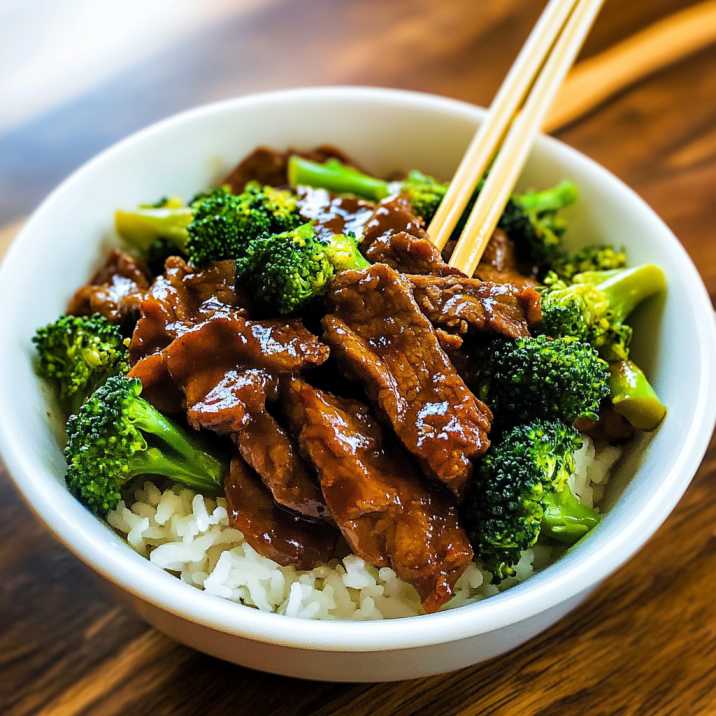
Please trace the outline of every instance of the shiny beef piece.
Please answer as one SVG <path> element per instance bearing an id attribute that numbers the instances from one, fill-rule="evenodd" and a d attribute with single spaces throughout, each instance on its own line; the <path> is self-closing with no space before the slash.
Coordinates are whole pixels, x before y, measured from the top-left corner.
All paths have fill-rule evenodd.
<path id="1" fill-rule="evenodd" d="M 300 321 L 251 321 L 240 316 L 227 317 L 218 315 L 184 332 L 163 350 L 167 371 L 176 385 L 180 386 L 185 395 L 188 420 L 193 427 L 210 429 L 224 434 L 239 431 L 249 422 L 251 415 L 265 410 L 265 404 L 277 391 L 276 374 L 295 372 L 305 367 L 319 365 L 328 358 L 328 348 L 304 328 Z"/>
<path id="2" fill-rule="evenodd" d="M 146 292 L 149 287 L 149 280 L 147 271 L 138 261 L 128 254 L 116 249 L 110 253 L 105 265 L 93 276 L 90 282 L 76 291 L 69 303 L 67 313 L 75 315 L 85 315 L 100 313 L 113 323 L 120 323 L 137 312 Z"/>
<path id="3" fill-rule="evenodd" d="M 195 429 L 206 429 L 231 436 L 244 458 L 258 474 L 278 504 L 312 519 L 325 518 L 327 513 L 319 488 L 293 447 L 287 435 L 266 411 L 266 404 L 277 397 L 279 374 L 289 374 L 305 367 L 320 364 L 328 358 L 328 349 L 298 321 L 277 322 L 273 321 L 253 322 L 240 317 L 216 317 L 185 332 L 159 353 L 143 359 L 132 368 L 135 374 L 147 363 L 151 369 L 159 356 L 163 362 L 171 385 L 180 387 L 183 393 L 188 423 Z M 154 386 L 149 384 L 149 396 L 155 396 Z M 159 368 L 155 368 L 155 375 L 159 376 Z"/>
<path id="4" fill-rule="evenodd" d="M 514 241 L 510 239 L 506 232 L 500 228 L 496 228 L 491 236 L 483 254 L 480 263 L 485 266 L 489 266 L 500 272 L 513 271 L 518 271 L 518 263 Z"/>
<path id="5" fill-rule="evenodd" d="M 129 377 L 138 378 L 142 383 L 142 396 L 163 413 L 178 414 L 184 411 L 184 398 L 183 394 L 170 375 L 166 365 L 166 358 L 162 351 L 149 355 L 135 363 L 129 373 Z"/>
<path id="6" fill-rule="evenodd" d="M 519 289 L 509 284 L 496 284 L 455 276 L 436 276 L 414 275 L 407 277 L 411 283 L 415 299 L 421 310 L 435 326 L 460 334 L 466 334 L 470 331 L 495 333 L 511 338 L 530 336 L 529 326 L 539 323 L 541 318 L 540 295 L 532 288 Z"/>
<path id="7" fill-rule="evenodd" d="M 400 195 L 396 195 L 382 200 L 375 209 L 374 213 L 367 222 L 364 229 L 362 239 L 362 250 L 367 251 L 373 242 L 379 239 L 388 237 L 394 234 L 404 232 L 418 238 L 425 238 L 427 235 L 425 231 L 423 219 L 413 213 L 410 204 L 406 198 Z"/>
<path id="8" fill-rule="evenodd" d="M 134 331 L 130 345 L 130 357 L 135 361 L 167 346 L 171 341 L 197 324 L 217 315 L 246 315 L 247 298 L 235 290 L 235 266 L 233 260 L 217 262 L 201 270 L 193 270 L 181 257 L 171 257 L 166 261 L 165 273 L 155 279 L 140 305 L 141 316 Z"/>
<path id="9" fill-rule="evenodd" d="M 521 289 L 533 289 L 539 284 L 534 278 L 521 273 L 519 268 L 514 241 L 501 229 L 497 228 L 493 233 L 482 257 L 481 261 L 476 270 L 476 276 L 484 281 L 500 284 L 509 284 Z"/>
<path id="10" fill-rule="evenodd" d="M 385 264 L 376 264 L 363 271 L 346 271 L 338 275 L 327 296 L 335 311 L 323 318 L 324 336 L 342 365 L 364 385 L 368 395 L 381 411 L 407 449 L 418 458 L 426 473 L 444 483 L 459 497 L 472 472 L 472 459 L 485 452 L 489 446 L 488 434 L 492 417 L 491 411 L 473 395 L 455 369 L 440 345 L 434 329 L 413 298 L 411 284 L 407 279 Z"/>
<path id="11" fill-rule="evenodd" d="M 458 524 L 456 505 L 449 495 L 425 485 L 400 448 L 387 444 L 381 428 L 363 403 L 342 399 L 314 388 L 300 379 L 292 379 L 284 385 L 285 408 L 302 450 L 317 468 L 326 501 L 343 535 L 353 551 L 373 566 L 391 566 L 400 578 L 413 584 L 421 597 L 426 612 L 435 611 L 451 597 L 454 583 L 474 557 L 467 536 Z"/>
<path id="12" fill-rule="evenodd" d="M 300 570 L 309 570 L 332 559 L 335 555 L 338 532 L 332 527 L 326 524 L 308 522 L 276 506 L 267 490 L 239 456 L 231 460 L 229 472 L 224 483 L 230 524 L 240 530 L 249 544 L 260 554 L 284 566 L 293 566 Z"/>
<path id="13" fill-rule="evenodd" d="M 630 424 L 626 418 L 617 412 L 612 405 L 607 403 L 600 408 L 599 418 L 597 422 L 582 418 L 577 420 L 575 427 L 582 432 L 586 433 L 596 441 L 614 444 L 624 443 L 633 438 L 636 432 L 635 428 Z"/>
<path id="14" fill-rule="evenodd" d="M 197 430 L 203 428 L 219 433 L 236 433 L 252 422 L 252 416 L 262 414 L 266 408 L 266 404 L 276 393 L 278 385 L 277 378 L 262 368 L 242 367 L 221 372 L 221 368 L 215 367 L 208 370 L 197 370 L 196 375 L 184 383 L 187 408 L 187 419 L 190 425 Z M 168 367 L 177 365 L 169 348 L 167 354 Z"/>
<path id="15" fill-rule="evenodd" d="M 375 204 L 352 196 L 333 196 L 324 189 L 307 187 L 299 187 L 298 211 L 306 221 L 311 221 L 320 236 L 327 238 L 335 234 L 350 233 L 358 237 L 362 236 L 364 227 L 374 213 Z"/>
<path id="16" fill-rule="evenodd" d="M 532 277 L 521 272 L 517 259 L 514 241 L 501 229 L 497 228 L 493 233 L 483 255 L 480 263 L 475 272 L 475 276 L 481 280 L 493 283 L 510 284 L 519 288 L 534 288 L 538 286 L 538 282 Z M 445 247 L 442 254 L 446 261 L 450 258 L 457 240 L 450 240 Z"/>
<path id="17" fill-rule="evenodd" d="M 285 151 L 279 151 L 263 146 L 255 149 L 241 161 L 223 181 L 222 184 L 228 184 L 233 193 L 241 193 L 249 181 L 257 181 L 262 184 L 278 187 L 288 185 L 287 170 L 287 163 L 291 155 L 296 154 L 316 162 L 323 162 L 330 158 L 335 158 L 352 166 L 357 166 L 354 162 L 340 150 L 329 145 L 321 145 L 311 150 L 299 150 L 289 149 Z"/>
<path id="18" fill-rule="evenodd" d="M 534 278 L 515 271 L 500 271 L 490 266 L 481 264 L 476 268 L 475 276 L 483 281 L 495 284 L 503 284 L 515 287 L 519 289 L 534 289 L 539 286 L 539 282 Z"/>
<path id="19" fill-rule="evenodd" d="M 365 252 L 365 257 L 373 263 L 385 263 L 400 272 L 410 274 L 442 276 L 453 275 L 464 276 L 460 270 L 450 267 L 443 259 L 438 249 L 425 237 L 419 238 L 404 231 L 383 235 L 372 241 Z"/>
<path id="20" fill-rule="evenodd" d="M 264 484 L 270 491 L 276 503 L 305 517 L 332 521 L 319 486 L 301 457 L 297 453 L 289 436 L 268 412 L 255 412 L 246 426 L 232 437 L 246 463 L 258 474 Z"/>

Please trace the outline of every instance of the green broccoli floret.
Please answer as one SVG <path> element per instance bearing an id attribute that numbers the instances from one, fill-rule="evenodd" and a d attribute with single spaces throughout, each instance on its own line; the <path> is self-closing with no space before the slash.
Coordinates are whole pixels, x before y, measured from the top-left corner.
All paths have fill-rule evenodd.
<path id="1" fill-rule="evenodd" d="M 572 181 L 564 181 L 554 187 L 539 191 L 534 191 L 513 195 L 509 201 L 498 224 L 515 242 L 521 258 L 543 271 L 563 258 L 562 238 L 566 230 L 566 224 L 559 212 L 576 201 L 578 194 L 576 186 Z"/>
<path id="2" fill-rule="evenodd" d="M 164 476 L 201 492 L 215 493 L 221 488 L 225 467 L 223 463 L 200 448 L 185 432 L 140 396 L 142 388 L 141 381 L 123 376 L 113 376 L 90 396 L 77 413 L 69 418 L 67 425 L 68 442 L 64 452 L 67 465 L 66 482 L 71 492 L 96 514 L 103 515 L 115 507 L 121 498 L 122 488 L 137 475 L 155 475 Z"/>
<path id="3" fill-rule="evenodd" d="M 571 253 L 564 254 L 559 260 L 552 264 L 551 269 L 560 280 L 570 282 L 576 274 L 591 271 L 599 271 L 625 268 L 627 260 L 627 255 L 624 249 L 618 249 L 611 245 L 589 245 Z"/>
<path id="4" fill-rule="evenodd" d="M 606 360 L 624 360 L 628 359 L 632 328 L 624 322 L 637 305 L 647 298 L 666 289 L 665 274 L 661 268 L 652 264 L 644 264 L 633 268 L 581 273 L 574 276 L 574 283 L 570 285 L 558 280 L 550 280 L 542 292 L 543 332 L 551 336 L 573 336 L 591 343 Z"/>
<path id="5" fill-rule="evenodd" d="M 237 258 L 243 254 L 249 241 L 264 234 L 286 231 L 298 226 L 302 220 L 297 211 L 297 198 L 288 191 L 249 182 L 241 194 L 235 195 L 223 187 L 196 197 L 188 207 L 174 204 L 150 207 L 142 206 L 133 211 L 118 210 L 115 215 L 116 228 L 120 236 L 141 252 L 151 255 L 167 255 L 168 244 L 177 252 L 185 254 L 193 265 L 202 266 L 214 261 Z"/>
<path id="6" fill-rule="evenodd" d="M 599 513 L 577 501 L 568 484 L 568 478 L 575 470 L 574 453 L 583 443 L 578 432 L 558 421 L 537 420 L 530 423 L 517 426 L 502 435 L 499 441 L 493 444 L 480 463 L 479 472 L 469 491 L 462 509 L 463 520 L 478 557 L 492 574 L 495 582 L 513 576 L 522 551 L 531 547 L 540 539 L 552 539 L 568 545 L 574 544 L 600 521 Z"/>
<path id="7" fill-rule="evenodd" d="M 37 330 L 33 340 L 38 354 L 40 374 L 55 385 L 62 407 L 69 412 L 75 412 L 91 392 L 112 375 L 128 372 L 128 355 L 124 339 L 118 327 L 99 314 L 89 316 L 62 316 L 54 322 Z"/>
<path id="8" fill-rule="evenodd" d="M 500 338 L 490 341 L 477 356 L 479 396 L 493 409 L 498 424 L 508 425 L 535 418 L 555 418 L 571 424 L 579 418 L 597 419 L 601 400 L 609 395 L 609 365 L 600 358 L 593 347 L 572 337 L 551 339 L 543 335 L 533 338 L 524 337 L 513 340 Z"/>
<path id="9" fill-rule="evenodd" d="M 323 293 L 337 271 L 366 268 L 369 264 L 359 251 L 355 237 L 348 235 L 334 235 L 329 239 L 319 237 L 311 223 L 306 223 L 292 231 L 260 237 L 250 243 L 244 256 L 237 260 L 236 268 L 237 282 L 246 283 L 257 300 L 281 314 L 288 314 L 300 309 L 317 296 Z"/>
<path id="10" fill-rule="evenodd" d="M 335 159 L 330 159 L 323 163 L 318 163 L 294 155 L 289 159 L 288 168 L 289 183 L 294 187 L 302 185 L 324 188 L 338 194 L 352 194 L 375 201 L 378 201 L 394 194 L 402 193 L 409 201 L 415 213 L 429 222 L 436 211 L 447 189 L 447 185 L 417 170 L 411 170 L 403 181 L 388 182 L 368 175 Z"/>
<path id="11" fill-rule="evenodd" d="M 406 197 L 410 203 L 413 211 L 424 219 L 426 223 L 430 223 L 447 191 L 447 184 L 441 183 L 432 177 L 417 170 L 412 170 L 400 184 L 400 190 Z"/>

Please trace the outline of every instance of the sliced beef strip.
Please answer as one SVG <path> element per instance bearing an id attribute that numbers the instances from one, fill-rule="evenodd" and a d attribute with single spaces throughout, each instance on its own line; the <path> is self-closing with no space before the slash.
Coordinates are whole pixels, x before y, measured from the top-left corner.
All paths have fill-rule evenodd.
<path id="1" fill-rule="evenodd" d="M 483 453 L 489 446 L 488 434 L 492 417 L 490 410 L 473 395 L 458 374 L 440 345 L 435 331 L 416 303 L 408 280 L 386 264 L 375 264 L 366 270 L 341 272 L 334 281 L 328 296 L 336 312 L 323 317 L 324 336 L 345 368 L 362 382 L 370 398 L 380 409 L 406 448 L 418 458 L 427 474 L 445 483 L 455 494 L 460 495 L 472 471 L 471 459 Z"/>
<path id="2" fill-rule="evenodd" d="M 497 228 L 493 233 L 483 255 L 480 263 L 475 272 L 476 277 L 492 283 L 510 284 L 519 288 L 535 288 L 539 282 L 532 277 L 521 273 L 517 261 L 514 241 L 501 229 Z M 454 249 L 456 241 L 451 239 L 443 250 L 442 254 L 445 260 L 448 261 Z"/>
<path id="3" fill-rule="evenodd" d="M 255 149 L 240 162 L 224 180 L 221 184 L 228 184 L 232 192 L 240 193 L 249 181 L 257 181 L 263 184 L 280 187 L 288 184 L 287 171 L 287 163 L 291 155 L 296 154 L 317 162 L 323 162 L 330 158 L 336 158 L 344 163 L 358 168 L 356 164 L 340 150 L 329 145 L 322 145 L 310 150 L 301 150 L 289 149 L 285 151 L 280 151 L 263 146 Z"/>
<path id="4" fill-rule="evenodd" d="M 381 238 L 388 237 L 394 234 L 404 232 L 418 238 L 425 238 L 427 235 L 425 231 L 423 219 L 413 213 L 410 204 L 406 198 L 400 195 L 396 195 L 385 199 L 380 202 L 372 215 L 365 225 L 362 238 L 362 250 L 367 250 L 373 242 Z"/>
<path id="5" fill-rule="evenodd" d="M 598 422 L 583 418 L 578 419 L 575 425 L 580 431 L 586 433 L 596 441 L 612 444 L 624 443 L 633 437 L 636 430 L 625 417 L 616 412 L 613 406 L 607 403 L 601 407 Z"/>
<path id="6" fill-rule="evenodd" d="M 176 385 L 180 386 L 186 398 L 187 416 L 193 427 L 228 433 L 238 431 L 248 423 L 252 414 L 263 412 L 267 398 L 271 399 L 277 389 L 276 374 L 291 373 L 311 365 L 320 365 L 328 358 L 328 349 L 298 321 L 251 321 L 242 317 L 218 315 L 184 332 L 163 350 L 167 371 Z"/>
<path id="7" fill-rule="evenodd" d="M 415 586 L 427 612 L 435 611 L 451 597 L 454 583 L 474 557 L 469 542 L 458 522 L 456 505 L 451 497 L 441 489 L 426 487 L 401 448 L 386 442 L 381 428 L 369 413 L 367 406 L 359 402 L 342 399 L 315 388 L 300 379 L 292 379 L 284 384 L 285 408 L 302 450 L 317 468 L 326 501 L 340 529 L 353 551 L 375 567 L 391 566 L 400 577 Z"/>
<path id="8" fill-rule="evenodd" d="M 450 355 L 454 352 L 462 348 L 463 344 L 463 338 L 459 335 L 447 331 L 439 327 L 435 327 L 435 333 L 441 347 Z"/>
<path id="9" fill-rule="evenodd" d="M 372 241 L 365 252 L 366 258 L 373 263 L 385 263 L 402 273 L 441 276 L 453 275 L 464 276 L 460 270 L 450 267 L 443 259 L 438 249 L 427 238 L 414 236 L 404 231 L 381 236 Z"/>
<path id="10" fill-rule="evenodd" d="M 539 282 L 534 278 L 515 271 L 500 271 L 491 266 L 479 264 L 474 275 L 481 280 L 495 284 L 506 284 L 521 289 L 534 289 L 539 286 Z"/>
<path id="11" fill-rule="evenodd" d="M 196 429 L 207 429 L 219 433 L 232 433 L 240 431 L 250 423 L 255 415 L 263 413 L 266 407 L 266 402 L 276 393 L 278 384 L 276 377 L 261 368 L 242 367 L 225 371 L 217 366 L 208 370 L 199 370 L 197 375 L 184 383 L 187 408 L 187 418 L 190 425 Z M 170 356 L 168 366 L 176 365 Z"/>
<path id="12" fill-rule="evenodd" d="M 300 570 L 309 570 L 334 558 L 338 536 L 337 530 L 325 523 L 308 522 L 276 505 L 267 489 L 238 456 L 232 458 L 229 473 L 225 479 L 224 488 L 227 501 L 230 524 L 240 530 L 249 544 L 260 554 L 284 566 L 292 565 Z"/>
<path id="13" fill-rule="evenodd" d="M 129 377 L 138 378 L 142 383 L 142 396 L 162 412 L 172 414 L 178 414 L 184 411 L 184 395 L 172 379 L 167 368 L 164 354 L 160 352 L 149 355 L 135 363 L 129 373 Z"/>
<path id="14" fill-rule="evenodd" d="M 249 302 L 246 296 L 236 291 L 234 287 L 235 279 L 234 261 L 217 262 L 204 269 L 195 271 L 181 257 L 171 257 L 166 261 L 165 273 L 155 279 L 140 306 L 140 318 L 134 331 L 130 345 L 130 355 L 133 361 L 165 347 L 174 339 L 195 325 L 217 315 L 245 315 Z"/>
<path id="15" fill-rule="evenodd" d="M 119 323 L 137 311 L 149 286 L 148 273 L 141 263 L 131 256 L 115 248 L 110 254 L 105 264 L 93 277 L 90 282 L 76 291 L 68 304 L 68 313 L 75 315 L 101 314 L 114 323 Z"/>
<path id="16" fill-rule="evenodd" d="M 252 414 L 251 419 L 243 429 L 232 437 L 246 463 L 256 472 L 271 492 L 275 502 L 304 516 L 316 519 L 332 520 L 325 504 L 320 488 L 301 457 L 297 453 L 289 436 L 268 412 L 259 412 Z"/>
<path id="17" fill-rule="evenodd" d="M 492 235 L 475 273 L 478 278 L 497 284 L 508 284 L 523 289 L 534 288 L 539 284 L 534 278 L 521 273 L 514 242 L 503 229 L 496 228 Z"/>
<path id="18" fill-rule="evenodd" d="M 151 396 L 164 385 L 166 376 L 170 385 L 178 386 L 183 393 L 188 422 L 192 427 L 230 435 L 245 458 L 271 491 L 277 503 L 312 519 L 328 516 L 319 488 L 308 470 L 294 450 L 287 435 L 266 411 L 266 404 L 277 397 L 278 374 L 291 373 L 305 367 L 322 363 L 328 357 L 328 349 L 298 321 L 249 321 L 241 317 L 217 316 L 185 332 L 159 353 L 140 360 L 133 368 L 132 373 L 156 381 L 145 387 Z"/>
<path id="19" fill-rule="evenodd" d="M 533 288 L 518 289 L 510 284 L 496 284 L 455 276 L 436 276 L 415 275 L 407 277 L 411 283 L 415 300 L 423 312 L 434 325 L 463 335 L 471 331 L 486 331 L 514 338 L 530 335 L 529 326 L 538 323 L 541 319 L 540 296 Z"/>
<path id="20" fill-rule="evenodd" d="M 481 258 L 480 264 L 484 266 L 489 266 L 500 272 L 513 271 L 518 271 L 518 264 L 514 242 L 507 234 L 504 230 L 496 227 L 489 241 Z"/>

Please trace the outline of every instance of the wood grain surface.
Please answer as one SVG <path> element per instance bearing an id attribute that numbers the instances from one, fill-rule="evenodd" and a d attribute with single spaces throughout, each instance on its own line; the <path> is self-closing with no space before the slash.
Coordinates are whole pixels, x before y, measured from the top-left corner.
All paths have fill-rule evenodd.
<path id="1" fill-rule="evenodd" d="M 0 713 L 15 716 L 30 714 L 502 714 L 715 714 L 716 706 L 716 446 L 714 441 L 693 483 L 675 511 L 641 553 L 605 583 L 584 606 L 538 638 L 502 658 L 457 673 L 413 682 L 354 686 L 303 682 L 252 672 L 194 652 L 165 638 L 106 596 L 100 580 L 46 534 L 3 476 L 0 484 Z M 195 36 L 53 112 L 1 138 L 0 221 L 7 223 L 26 214 L 63 175 L 101 148 L 142 125 L 192 104 L 260 89 L 312 83 L 361 83 L 421 89 L 486 104 L 543 5 L 527 0 L 382 1 L 276 0 L 244 9 L 241 2 L 221 26 Z M 560 138 L 595 158 L 633 186 L 671 226 L 698 266 L 713 299 L 716 294 L 716 244 L 714 240 L 716 167 L 716 47 L 711 46 L 635 84 L 557 133 Z M 586 57 L 602 51 L 650 23 L 690 4 L 673 0 L 608 0 L 583 53 Z"/>

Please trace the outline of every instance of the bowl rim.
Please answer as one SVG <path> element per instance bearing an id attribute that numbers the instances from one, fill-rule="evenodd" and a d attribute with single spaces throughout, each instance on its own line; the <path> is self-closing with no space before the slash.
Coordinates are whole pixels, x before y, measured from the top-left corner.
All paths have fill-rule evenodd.
<path id="1" fill-rule="evenodd" d="M 519 623 L 594 587 L 633 555 L 645 543 L 667 517 L 690 483 L 708 446 L 716 417 L 716 401 L 708 403 L 716 388 L 716 368 L 708 359 L 716 353 L 716 332 L 710 300 L 696 267 L 671 231 L 641 198 L 609 171 L 579 152 L 553 138 L 541 136 L 537 142 L 553 155 L 567 157 L 596 176 L 597 180 L 621 191 L 656 229 L 661 231 L 674 246 L 678 264 L 673 269 L 689 277 L 684 290 L 697 319 L 694 350 L 698 352 L 705 382 L 692 413 L 692 419 L 672 466 L 637 513 L 621 531 L 608 537 L 597 534 L 576 549 L 581 559 L 560 562 L 507 591 L 485 600 L 434 614 L 366 622 L 310 620 L 268 613 L 204 593 L 168 575 L 147 560 L 135 561 L 131 547 L 121 551 L 96 542 L 66 514 L 58 510 L 41 485 L 52 477 L 46 469 L 42 475 L 28 462 L 27 451 L 30 441 L 12 422 L 12 399 L 7 390 L 0 391 L 0 451 L 8 472 L 24 500 L 60 542 L 97 573 L 131 595 L 162 610 L 217 631 L 265 643 L 303 649 L 358 652 L 406 649 L 461 640 Z M 65 179 L 36 209 L 17 236 L 0 266 L 0 299 L 4 290 L 4 278 L 20 263 L 23 246 L 43 217 L 54 211 L 82 175 L 129 146 L 182 123 L 190 123 L 217 112 L 236 111 L 257 104 L 308 98 L 357 102 L 377 102 L 417 110 L 424 106 L 472 119 L 484 118 L 485 110 L 468 103 L 431 94 L 385 88 L 353 86 L 323 86 L 263 92 L 220 101 L 181 112 L 134 133 L 96 155 Z M 0 341 L 5 335 L 5 327 L 0 323 Z"/>

